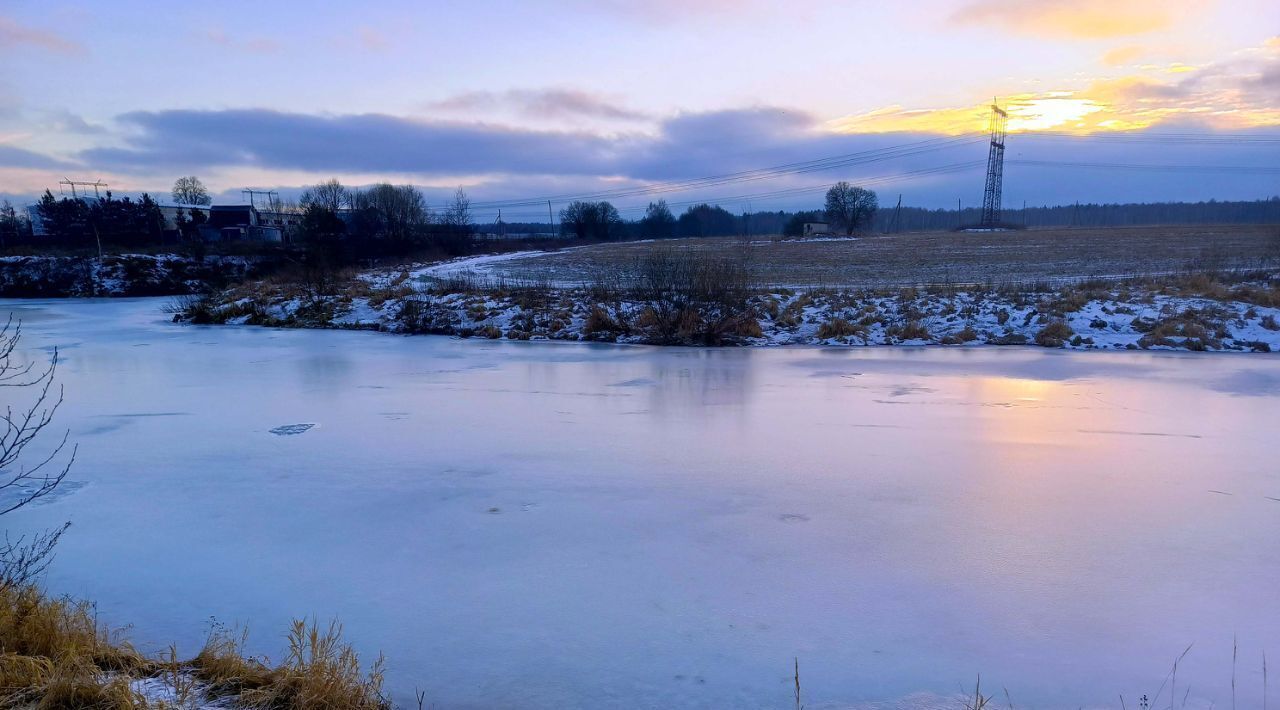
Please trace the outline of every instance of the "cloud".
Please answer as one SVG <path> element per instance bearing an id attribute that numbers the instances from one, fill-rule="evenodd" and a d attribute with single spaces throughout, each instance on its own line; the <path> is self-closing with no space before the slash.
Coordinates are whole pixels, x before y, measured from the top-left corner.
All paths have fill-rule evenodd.
<path id="1" fill-rule="evenodd" d="M 410 175 L 429 180 L 454 176 L 535 175 L 614 177 L 637 180 L 660 180 L 696 177 L 708 172 L 740 170 L 793 161 L 798 154 L 807 159 L 895 142 L 893 137 L 865 136 L 855 138 L 831 133 L 805 113 L 772 108 L 748 109 L 682 114 L 659 123 L 653 132 L 610 135 L 580 131 L 536 130 L 480 123 L 416 119 L 382 114 L 319 115 L 261 110 L 182 110 L 128 113 L 115 119 L 129 131 L 121 137 L 124 147 L 100 147 L 82 151 L 77 157 L 96 170 L 143 174 L 241 168 L 314 173 Z"/>
<path id="2" fill-rule="evenodd" d="M 1210 129 L 1231 130 L 1280 125 L 1280 43 L 1272 41 L 1261 46 L 1243 50 L 1222 61 L 1195 67 L 1179 63 L 1148 66 L 1144 72 L 1094 81 L 1081 89 L 1001 96 L 1001 103 L 1010 112 L 1010 131 L 1052 130 L 1079 133 L 1139 130 L 1163 124 L 1194 122 Z M 836 130 L 852 133 L 923 131 L 954 135 L 985 131 L 990 107 L 983 105 L 907 110 L 897 106 L 838 119 L 831 124 Z"/>
<path id="3" fill-rule="evenodd" d="M 1101 61 L 1104 65 L 1115 67 L 1131 63 L 1145 55 L 1147 50 L 1143 46 L 1132 45 L 1128 46 L 1118 47 L 1107 52 L 1102 56 Z"/>
<path id="4" fill-rule="evenodd" d="M 577 9 L 615 16 L 621 21 L 661 27 L 672 27 L 685 20 L 728 19 L 753 20 L 763 12 L 773 12 L 790 15 L 805 10 L 805 5 L 819 4 L 808 0 L 794 0 L 783 7 L 764 0 L 647 0 L 641 3 L 630 0 L 568 0 Z"/>
<path id="5" fill-rule="evenodd" d="M 423 174 L 512 171 L 523 172 L 608 173 L 612 168 L 610 157 L 613 146 L 624 143 L 585 133 L 533 131 L 474 123 L 416 120 L 383 114 L 315 115 L 250 109 L 218 111 L 181 110 L 124 114 L 116 120 L 140 132 L 129 148 L 98 148 L 84 152 L 84 159 L 120 169 L 191 165 L 245 165 L 317 171 L 344 170 Z"/>
<path id="6" fill-rule="evenodd" d="M 362 48 L 372 51 L 385 51 L 389 46 L 389 42 L 382 34 L 372 28 L 366 26 L 362 26 L 357 29 L 357 41 Z"/>
<path id="7" fill-rule="evenodd" d="M 1164 29 L 1196 10 L 1212 5 L 1211 0 L 975 0 L 964 6 L 951 17 L 953 21 L 961 24 L 998 25 L 1024 34 L 1061 38 L 1083 38 L 1090 39 L 1140 35 Z"/>
<path id="8" fill-rule="evenodd" d="M 97 135 L 106 133 L 106 126 L 89 122 L 79 115 L 65 110 L 50 113 L 47 126 L 55 131 L 85 135 Z"/>
<path id="9" fill-rule="evenodd" d="M 0 144 L 0 168 L 34 169 L 38 170 L 57 169 L 72 167 L 71 163 L 15 146 Z"/>
<path id="10" fill-rule="evenodd" d="M 571 89 L 543 89 L 539 90 L 510 90 L 503 92 L 478 91 L 465 93 L 425 105 L 428 111 L 457 114 L 473 115 L 500 110 L 510 111 L 530 117 L 544 119 L 587 118 L 622 121 L 638 121 L 650 119 L 649 114 L 613 103 L 593 93 Z"/>
<path id="11" fill-rule="evenodd" d="M 23 26 L 10 18 L 0 16 L 0 50 L 18 50 L 25 46 L 37 48 L 60 54 L 71 55 L 84 54 L 86 50 L 83 45 L 51 32 Z"/>
<path id="12" fill-rule="evenodd" d="M 201 35 L 204 39 L 214 44 L 255 54 L 272 54 L 281 50 L 280 42 L 267 37 L 234 37 L 218 26 L 211 26 L 203 31 Z"/>

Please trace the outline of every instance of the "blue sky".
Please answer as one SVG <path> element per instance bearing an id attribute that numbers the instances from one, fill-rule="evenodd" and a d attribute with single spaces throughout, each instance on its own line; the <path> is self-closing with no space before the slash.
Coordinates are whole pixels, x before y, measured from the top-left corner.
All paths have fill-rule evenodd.
<path id="1" fill-rule="evenodd" d="M 1280 138 L 1280 5 L 1271 0 L 929 0 L 919 2 L 700 0 L 423 3 L 371 2 L 331 8 L 305 2 L 165 4 L 119 0 L 111 4 L 15 1 L 0 11 L 0 193 L 20 198 L 54 187 L 59 177 L 102 178 L 121 191 L 165 191 L 177 175 L 197 174 L 216 192 L 235 197 L 244 186 L 286 191 L 332 176 L 354 185 L 386 180 L 418 184 L 435 200 L 462 184 L 477 201 L 576 193 L 742 170 L 981 130 L 984 106 L 997 95 L 1014 111 L 1007 194 L 1009 204 L 1173 199 L 1254 198 L 1280 194 L 1280 174 L 1261 172 L 1132 171 L 1026 165 L 1026 161 L 1275 167 L 1280 143 L 1150 142 L 1134 137 L 1170 133 Z M 903 173 L 983 160 L 986 149 L 976 143 L 905 159 L 669 197 L 674 201 L 759 194 L 844 179 L 867 182 L 911 204 L 942 206 L 981 198 L 981 170 L 920 177 Z M 738 200 L 731 208 L 775 209 L 807 206 L 819 197 L 794 194 Z M 1031 136 L 1046 132 L 1127 139 Z"/>

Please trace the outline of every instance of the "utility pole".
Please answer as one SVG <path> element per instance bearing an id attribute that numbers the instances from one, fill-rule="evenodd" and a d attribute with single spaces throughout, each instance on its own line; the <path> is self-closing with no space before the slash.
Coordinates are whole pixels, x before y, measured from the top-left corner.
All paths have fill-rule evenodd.
<path id="1" fill-rule="evenodd" d="M 890 229 L 890 233 L 901 233 L 901 220 L 902 196 L 900 193 L 898 199 Z"/>
<path id="2" fill-rule="evenodd" d="M 93 187 L 95 198 L 100 199 L 99 188 L 106 188 L 108 184 L 99 180 L 91 182 L 85 181 L 74 181 L 64 177 L 59 183 L 61 192 L 61 186 L 69 186 L 73 193 L 73 199 L 79 199 L 76 186 L 87 187 Z"/>
<path id="3" fill-rule="evenodd" d="M 255 195 L 264 195 L 266 199 L 266 206 L 270 208 L 278 202 L 278 193 L 274 191 L 268 191 L 248 189 L 243 189 L 241 195 L 248 195 L 251 208 L 256 209 Z"/>
<path id="4" fill-rule="evenodd" d="M 981 223 L 984 228 L 997 228 L 1001 221 L 1003 168 L 1007 133 L 1008 113 L 999 107 L 998 100 L 993 102 L 990 123 L 990 149 Z"/>
<path id="5" fill-rule="evenodd" d="M 551 232 L 551 237 L 553 238 L 557 236 L 556 232 L 555 227 L 554 217 L 552 209 L 552 204 L 550 200 L 547 201 L 548 207 L 549 220 Z"/>

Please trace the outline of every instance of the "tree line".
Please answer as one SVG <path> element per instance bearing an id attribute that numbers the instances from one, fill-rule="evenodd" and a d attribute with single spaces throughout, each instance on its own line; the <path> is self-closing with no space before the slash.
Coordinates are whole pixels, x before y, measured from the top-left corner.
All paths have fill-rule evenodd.
<path id="1" fill-rule="evenodd" d="M 721 206 L 703 203 L 690 206 L 677 218 L 663 198 L 648 204 L 643 217 L 631 224 L 622 219 L 617 208 L 607 201 L 574 201 L 560 211 L 560 235 L 577 239 L 602 241 L 634 239 L 698 238 L 703 237 L 782 233 L 797 236 L 802 235 L 804 222 L 821 222 L 850 235 L 869 227 L 879 205 L 875 192 L 841 181 L 827 192 L 825 209 L 820 211 L 790 213 L 782 211 L 733 214 Z"/>
<path id="2" fill-rule="evenodd" d="M 805 223 L 823 223 L 833 233 L 929 231 L 948 230 L 980 221 L 981 211 L 975 206 L 967 209 L 881 208 L 875 192 L 841 181 L 828 189 L 822 208 L 734 213 L 712 202 L 690 205 L 678 217 L 663 198 L 649 204 L 641 218 L 629 221 L 608 201 L 574 201 L 559 211 L 558 233 L 563 239 L 589 241 L 767 235 L 803 236 Z M 340 260 L 404 255 L 425 251 L 461 256 L 474 249 L 475 226 L 468 197 L 461 188 L 438 210 L 430 209 L 422 192 L 410 185 L 379 184 L 351 189 L 334 179 L 304 188 L 298 203 L 271 205 L 268 210 L 291 218 L 278 221 L 288 243 L 326 249 Z M 159 205 L 146 192 L 137 200 L 107 196 L 93 200 L 58 198 L 47 190 L 36 207 L 51 242 L 70 248 L 95 248 L 102 244 L 133 246 L 158 243 L 175 232 L 179 240 L 199 244 L 210 201 L 208 190 L 196 176 L 183 176 L 173 183 L 172 200 L 189 206 L 174 218 L 175 230 L 167 230 Z M 1004 209 L 1004 222 L 1032 227 L 1097 227 L 1151 224 L 1280 223 L 1280 196 L 1258 201 L 1211 201 L 1194 203 L 1085 204 Z M 0 248 L 31 239 L 31 224 L 7 202 L 0 204 Z M 555 225 L 535 222 L 504 226 L 518 231 L 544 233 L 555 229 Z"/>
<path id="3" fill-rule="evenodd" d="M 470 200 L 462 188 L 437 212 L 429 207 L 423 194 L 413 186 L 382 183 L 363 188 L 348 188 L 335 179 L 305 188 L 299 199 L 300 220 L 290 241 L 309 247 L 328 250 L 340 260 L 406 255 L 426 250 L 434 250 L 451 256 L 469 253 L 473 245 L 475 229 Z"/>
<path id="4" fill-rule="evenodd" d="M 304 188 L 297 203 L 272 202 L 261 210 L 263 224 L 281 229 L 284 245 L 326 252 L 327 258 L 338 261 L 401 255 L 431 250 L 451 256 L 470 253 L 475 229 L 468 197 L 461 188 L 438 212 L 430 209 L 422 192 L 410 185 L 377 184 L 362 188 L 349 188 L 334 179 Z M 99 249 L 104 245 L 130 247 L 161 243 L 168 236 L 200 246 L 204 242 L 202 226 L 208 222 L 209 192 L 196 176 L 185 176 L 175 181 L 171 194 L 173 201 L 186 206 L 175 211 L 172 229 L 168 228 L 160 205 L 146 192 L 137 200 L 115 197 L 111 191 L 93 199 L 56 197 L 47 189 L 35 207 L 45 234 L 40 241 L 61 247 Z M 31 224 L 7 202 L 0 206 L 0 247 L 33 239 Z"/>

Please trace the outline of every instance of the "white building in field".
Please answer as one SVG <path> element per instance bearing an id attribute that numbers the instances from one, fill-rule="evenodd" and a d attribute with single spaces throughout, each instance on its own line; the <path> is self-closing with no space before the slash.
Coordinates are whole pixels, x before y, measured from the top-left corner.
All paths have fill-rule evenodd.
<path id="1" fill-rule="evenodd" d="M 828 235 L 832 233 L 828 223 L 809 222 L 804 224 L 803 232 L 803 236 L 808 237 L 813 236 Z"/>

